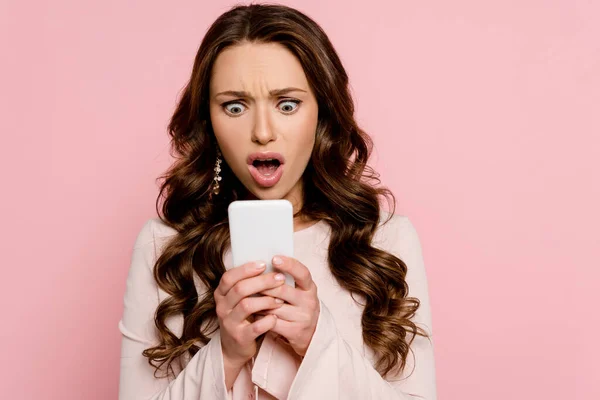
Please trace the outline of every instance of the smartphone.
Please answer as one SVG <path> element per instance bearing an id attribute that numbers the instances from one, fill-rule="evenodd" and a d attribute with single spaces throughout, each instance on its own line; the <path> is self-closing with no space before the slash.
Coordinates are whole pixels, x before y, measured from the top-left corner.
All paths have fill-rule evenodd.
<path id="1" fill-rule="evenodd" d="M 239 200 L 231 203 L 228 208 L 228 215 L 233 266 L 236 267 L 251 261 L 264 261 L 267 266 L 264 273 L 273 272 L 272 258 L 276 255 L 281 255 L 293 258 L 293 206 L 288 200 Z M 285 273 L 285 283 L 293 287 L 295 283 L 291 275 Z"/>

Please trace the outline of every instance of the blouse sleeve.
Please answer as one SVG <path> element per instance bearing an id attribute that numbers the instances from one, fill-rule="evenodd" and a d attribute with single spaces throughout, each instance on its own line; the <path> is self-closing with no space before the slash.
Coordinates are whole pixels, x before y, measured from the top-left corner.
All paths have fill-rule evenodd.
<path id="1" fill-rule="evenodd" d="M 331 314 L 325 304 L 321 301 L 321 311 L 315 332 L 289 392 L 289 400 L 325 398 L 388 399 L 406 400 L 415 399 L 436 400 L 436 390 L 430 307 L 426 277 L 419 238 L 411 222 L 405 217 L 394 217 L 393 224 L 395 232 L 391 241 L 391 248 L 386 249 L 402 259 L 408 267 L 407 280 L 409 287 L 409 295 L 420 300 L 420 307 L 413 321 L 430 335 L 430 339 L 416 336 L 412 344 L 405 369 L 400 376 L 383 379 L 374 368 L 371 362 L 357 349 L 347 343 L 342 337 Z"/>
<path id="2" fill-rule="evenodd" d="M 149 365 L 147 358 L 142 355 L 143 350 L 157 344 L 158 340 L 154 323 L 154 313 L 159 303 L 158 290 L 152 271 L 156 259 L 155 234 L 153 227 L 155 222 L 151 219 L 147 221 L 138 235 L 133 249 L 124 298 L 124 311 L 118 326 L 122 336 L 120 369 L 119 400 L 144 400 L 226 399 L 230 396 L 225 387 L 224 371 L 219 332 L 217 331 L 210 341 L 195 354 L 180 373 L 170 382 L 165 378 L 154 378 L 155 368 Z"/>

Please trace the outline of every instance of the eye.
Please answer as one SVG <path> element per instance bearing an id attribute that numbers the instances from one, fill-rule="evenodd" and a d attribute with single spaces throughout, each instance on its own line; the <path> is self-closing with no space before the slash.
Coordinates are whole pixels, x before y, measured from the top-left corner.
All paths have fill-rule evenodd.
<path id="1" fill-rule="evenodd" d="M 228 113 L 235 116 L 240 114 L 244 112 L 245 111 L 245 107 L 242 103 L 238 102 L 233 102 L 225 104 L 223 106 L 227 113 Z"/>
<path id="2" fill-rule="evenodd" d="M 302 101 L 296 100 L 287 100 L 280 102 L 278 105 L 279 109 L 285 113 L 286 114 L 290 114 L 296 111 L 296 110 L 301 102 Z"/>

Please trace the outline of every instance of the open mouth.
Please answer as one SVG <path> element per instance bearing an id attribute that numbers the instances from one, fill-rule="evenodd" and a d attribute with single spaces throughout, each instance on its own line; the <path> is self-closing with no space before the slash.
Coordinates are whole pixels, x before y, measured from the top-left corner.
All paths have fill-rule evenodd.
<path id="1" fill-rule="evenodd" d="M 281 164 L 281 162 L 277 159 L 263 159 L 261 160 L 257 159 L 252 162 L 253 166 L 257 169 L 259 173 L 265 176 L 270 176 L 275 173 Z"/>
<path id="2" fill-rule="evenodd" d="M 250 174 L 256 183 L 260 186 L 264 188 L 272 187 L 278 183 L 282 176 L 285 162 L 283 155 L 275 152 L 264 152 L 260 153 L 254 153 L 248 156 L 247 162 Z"/>

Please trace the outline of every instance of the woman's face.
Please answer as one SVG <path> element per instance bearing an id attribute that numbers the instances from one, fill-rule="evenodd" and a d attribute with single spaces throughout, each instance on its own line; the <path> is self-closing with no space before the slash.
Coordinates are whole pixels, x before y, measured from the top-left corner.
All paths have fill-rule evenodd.
<path id="1" fill-rule="evenodd" d="M 301 178 L 310 158 L 314 144 L 318 115 L 318 105 L 299 61 L 289 50 L 277 43 L 246 43 L 226 48 L 219 54 L 214 64 L 210 84 L 210 116 L 214 132 L 225 161 L 254 198 L 263 199 L 287 199 L 291 201 L 296 212 L 301 205 L 303 188 Z M 226 186 L 227 182 L 222 181 L 220 186 Z"/>

